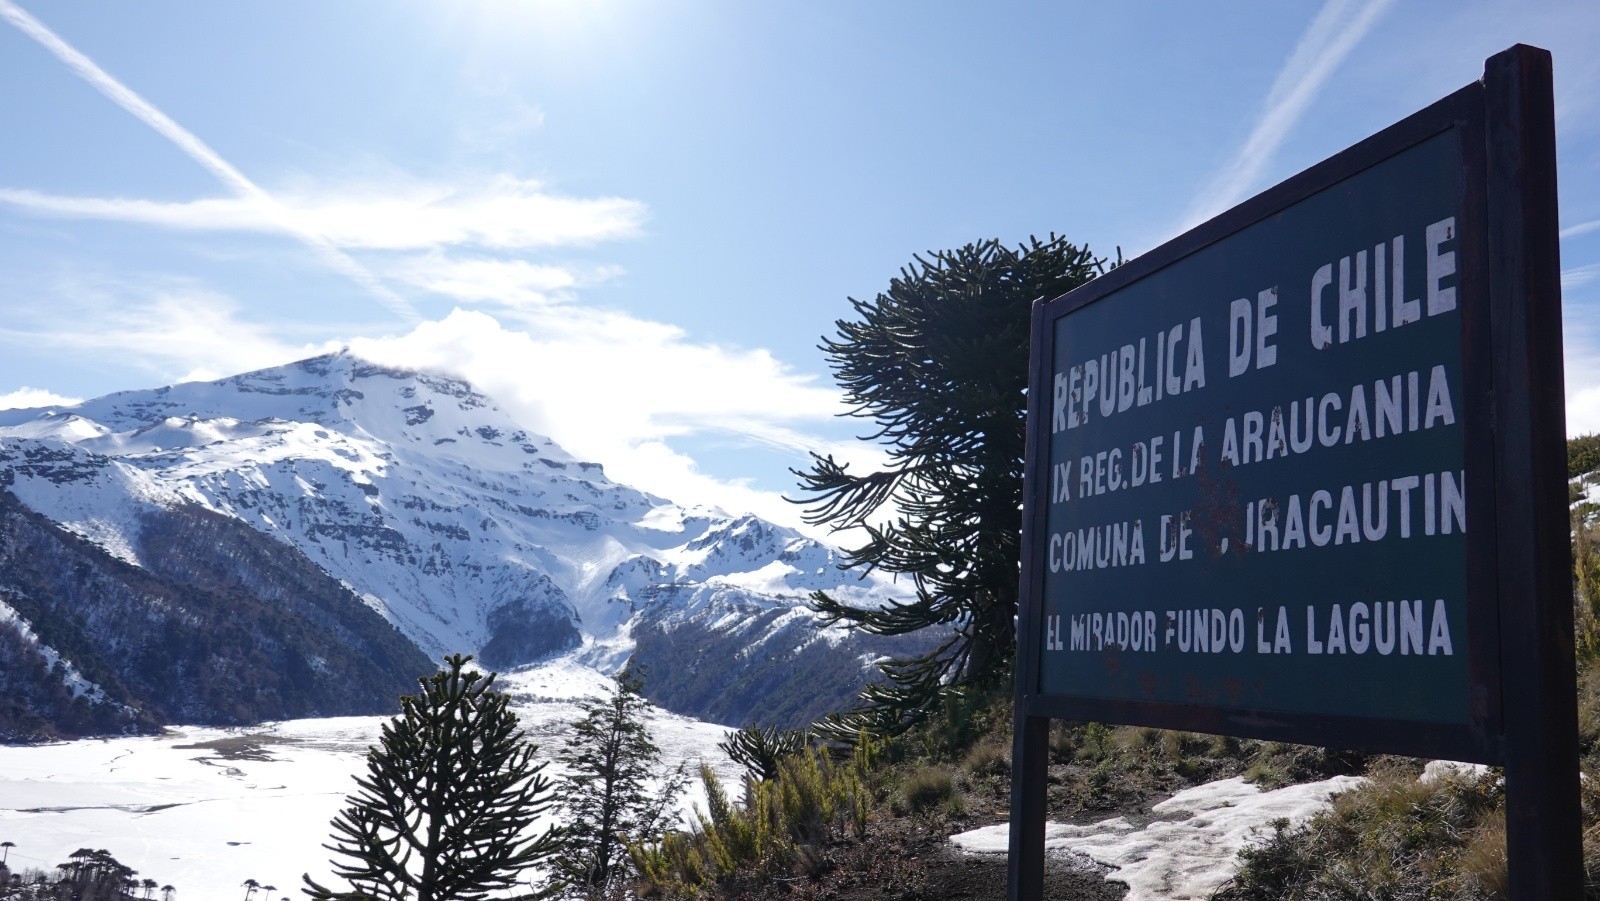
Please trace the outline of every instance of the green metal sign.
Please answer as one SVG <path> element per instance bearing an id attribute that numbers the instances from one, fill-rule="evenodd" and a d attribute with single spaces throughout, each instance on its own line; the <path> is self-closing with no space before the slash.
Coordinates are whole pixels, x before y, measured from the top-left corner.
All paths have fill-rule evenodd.
<path id="1" fill-rule="evenodd" d="M 1460 132 L 1447 130 L 1054 321 L 1048 385 L 1048 509 L 1040 536 L 1043 631 L 1037 690 L 1100 698 L 1463 724 L 1468 721 L 1467 509 L 1464 440 L 1460 230 L 1467 217 Z"/>
<path id="2" fill-rule="evenodd" d="M 1513 901 L 1578 897 L 1583 882 L 1565 448 L 1552 64 L 1548 52 L 1520 45 L 1488 59 L 1482 79 L 1063 297 L 1036 302 L 1033 313 L 1013 760 L 1010 898 L 1041 896 L 1049 720 L 1093 720 L 1504 765 L 1508 864 Z"/>

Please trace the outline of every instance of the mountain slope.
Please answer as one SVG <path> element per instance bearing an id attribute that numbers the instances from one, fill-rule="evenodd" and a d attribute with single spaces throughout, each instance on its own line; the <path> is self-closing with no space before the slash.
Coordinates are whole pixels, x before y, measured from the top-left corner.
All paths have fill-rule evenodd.
<path id="1" fill-rule="evenodd" d="M 164 722 L 236 724 L 319 715 L 386 713 L 428 661 L 411 643 L 303 557 L 234 520 L 191 507 L 146 514 L 149 557 L 160 565 L 141 570 L 22 507 L 9 492 L 0 491 L 0 699 L 0 741 L 149 730 Z"/>
<path id="2" fill-rule="evenodd" d="M 833 630 L 820 633 L 802 600 L 817 588 L 866 604 L 899 593 L 888 581 L 840 572 L 837 553 L 813 540 L 758 519 L 685 508 L 609 480 L 600 465 L 574 459 L 548 439 L 528 432 L 467 383 L 438 375 L 375 366 L 345 353 L 219 380 L 114 394 L 67 408 L 0 412 L 0 473 L 23 503 L 137 568 L 159 574 L 190 539 L 167 540 L 153 525 L 165 511 L 198 508 L 291 546 L 393 624 L 430 657 L 457 651 L 476 652 L 487 666 L 503 670 L 569 652 L 607 671 L 637 654 L 651 666 L 651 693 L 679 712 L 737 723 L 838 705 L 863 684 L 871 660 L 895 650 L 885 641 Z M 831 670 L 830 680 L 795 680 L 795 672 Z M 768 699 L 768 689 L 805 697 Z"/>

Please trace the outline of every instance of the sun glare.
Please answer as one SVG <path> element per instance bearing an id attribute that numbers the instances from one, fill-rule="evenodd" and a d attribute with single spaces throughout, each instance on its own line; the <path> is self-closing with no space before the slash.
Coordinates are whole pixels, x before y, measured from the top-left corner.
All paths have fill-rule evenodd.
<path id="1" fill-rule="evenodd" d="M 626 21 L 619 13 L 623 4 L 614 0 L 473 0 L 461 7 L 464 14 L 470 16 L 480 37 L 500 36 L 509 40 L 547 39 L 552 41 L 586 43 L 606 33 Z"/>
<path id="2" fill-rule="evenodd" d="M 426 4 L 419 7 L 445 31 L 468 47 L 476 65 L 503 72 L 533 61 L 571 73 L 604 70 L 606 60 L 637 51 L 637 40 L 650 31 L 646 22 L 659 17 L 651 6 L 629 0 L 472 0 L 457 4 Z"/>

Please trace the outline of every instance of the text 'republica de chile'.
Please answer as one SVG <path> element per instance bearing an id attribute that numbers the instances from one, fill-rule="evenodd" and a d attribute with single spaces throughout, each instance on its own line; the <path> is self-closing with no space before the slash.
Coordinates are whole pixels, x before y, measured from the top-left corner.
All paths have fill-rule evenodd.
<path id="1" fill-rule="evenodd" d="M 1314 354 L 1456 311 L 1456 221 L 1448 216 L 1409 236 L 1401 234 L 1317 267 L 1305 280 L 1308 328 L 1298 336 L 1279 332 L 1280 285 L 1228 303 L 1225 357 L 1205 339 L 1224 330 L 1219 321 L 1195 315 L 1071 364 L 1054 374 L 1049 422 L 1052 436 L 1203 390 L 1218 376 L 1224 358 L 1229 379 L 1277 366 L 1280 346 L 1292 342 Z M 1449 373 L 1444 365 L 1406 366 L 1305 395 L 1278 398 L 1210 424 L 1187 424 L 1173 431 L 1051 463 L 1048 493 L 1052 505 L 1192 476 L 1208 464 L 1238 467 L 1457 424 L 1459 417 Z M 1247 617 L 1242 610 L 1143 611 L 1074 614 L 1069 625 L 1048 617 L 1047 650 L 1114 648 L 1143 651 L 1287 653 L 1298 643 L 1305 653 L 1453 654 L 1451 628 L 1443 601 L 1407 599 L 1310 609 L 1291 628 L 1288 608 L 1264 608 Z M 1447 469 L 1436 472 L 1396 472 L 1346 484 L 1313 484 L 1283 496 L 1242 499 L 1237 508 L 1244 551 L 1274 552 L 1466 532 L 1465 471 Z M 1193 559 L 1197 543 L 1187 510 L 1174 512 L 1051 532 L 1045 561 L 1051 574 Z M 1408 297 L 1404 289 L 1407 262 L 1425 270 L 1421 295 Z M 1223 536 L 1214 552 L 1227 553 L 1229 540 Z"/>

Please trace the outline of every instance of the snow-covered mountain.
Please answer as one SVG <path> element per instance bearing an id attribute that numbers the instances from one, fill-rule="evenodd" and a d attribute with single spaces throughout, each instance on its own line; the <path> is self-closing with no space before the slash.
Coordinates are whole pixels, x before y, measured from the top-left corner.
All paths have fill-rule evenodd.
<path id="1" fill-rule="evenodd" d="M 865 605 L 905 592 L 886 580 L 839 570 L 836 552 L 791 530 L 758 519 L 677 505 L 610 480 L 599 464 L 575 459 L 545 437 L 528 432 L 466 382 L 433 374 L 384 368 L 342 352 L 221 380 L 114 394 L 69 407 L 0 412 L 0 480 L 23 504 L 136 568 L 157 569 L 149 524 L 158 513 L 196 508 L 239 521 L 290 546 L 348 588 L 429 655 L 473 651 L 489 667 L 506 669 L 567 653 L 608 672 L 632 657 L 648 665 L 652 694 L 672 709 L 731 723 L 805 719 L 842 702 L 862 683 L 869 661 L 891 649 L 837 629 L 820 629 L 802 601 L 818 588 Z"/>

